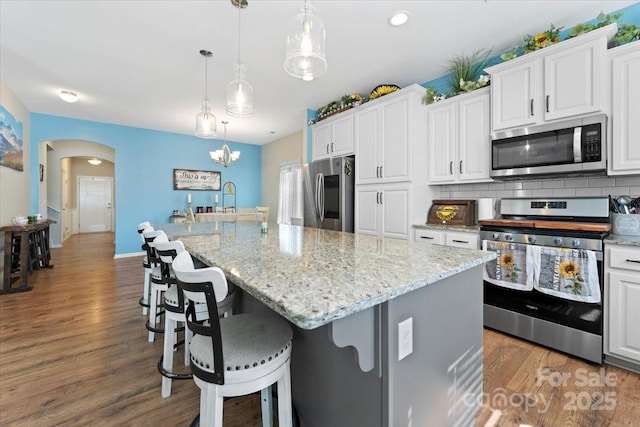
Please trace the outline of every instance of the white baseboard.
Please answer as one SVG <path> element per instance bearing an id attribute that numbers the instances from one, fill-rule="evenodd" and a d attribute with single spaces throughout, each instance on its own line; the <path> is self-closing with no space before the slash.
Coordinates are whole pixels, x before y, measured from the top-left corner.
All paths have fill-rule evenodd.
<path id="1" fill-rule="evenodd" d="M 118 254 L 114 255 L 114 259 L 124 258 L 133 257 L 142 256 L 146 255 L 146 252 L 142 251 L 141 252 L 131 253 Z"/>

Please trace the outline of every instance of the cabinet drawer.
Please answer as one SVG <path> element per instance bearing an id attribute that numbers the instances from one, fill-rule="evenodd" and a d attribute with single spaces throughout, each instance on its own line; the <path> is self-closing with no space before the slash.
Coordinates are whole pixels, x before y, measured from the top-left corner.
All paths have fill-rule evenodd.
<path id="1" fill-rule="evenodd" d="M 611 268 L 623 269 L 627 270 L 640 271 L 640 248 L 611 246 L 608 253 L 608 263 Z"/>
<path id="2" fill-rule="evenodd" d="M 451 246 L 461 247 L 471 249 L 478 249 L 478 235 L 471 233 L 466 233 L 452 232 L 448 231 L 446 234 L 446 245 Z"/>
<path id="3" fill-rule="evenodd" d="M 414 240 L 417 242 L 443 244 L 445 243 L 444 232 L 442 231 L 422 229 L 416 229 L 414 232 Z"/>

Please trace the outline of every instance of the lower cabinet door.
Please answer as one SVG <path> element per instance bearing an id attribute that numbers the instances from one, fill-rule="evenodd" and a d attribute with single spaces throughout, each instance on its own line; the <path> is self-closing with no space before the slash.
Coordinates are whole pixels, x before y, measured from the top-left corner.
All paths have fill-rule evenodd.
<path id="1" fill-rule="evenodd" d="M 612 355 L 619 355 L 640 362 L 640 274 L 628 272 L 609 271 L 608 315 L 609 351 Z"/>
<path id="2" fill-rule="evenodd" d="M 410 226 L 409 223 L 409 188 L 402 188 L 386 189 L 380 194 L 381 199 L 380 202 L 383 211 L 382 218 L 382 227 L 381 234 L 385 237 L 392 237 L 396 238 L 409 239 Z"/>

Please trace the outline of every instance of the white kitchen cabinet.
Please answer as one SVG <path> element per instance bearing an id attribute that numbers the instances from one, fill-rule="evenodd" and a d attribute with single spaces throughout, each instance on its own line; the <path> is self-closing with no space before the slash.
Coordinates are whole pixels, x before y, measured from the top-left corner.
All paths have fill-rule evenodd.
<path id="1" fill-rule="evenodd" d="M 611 88 L 612 116 L 611 144 L 609 144 L 609 175 L 640 174 L 640 119 L 640 78 L 640 40 L 608 51 L 611 62 L 611 76 L 612 84 Z"/>
<path id="2" fill-rule="evenodd" d="M 411 169 L 411 157 L 414 144 L 425 143 L 416 139 L 416 135 L 421 133 L 425 125 L 424 113 L 421 103 L 421 98 L 424 94 L 424 88 L 414 85 L 360 106 L 355 115 L 355 150 L 358 164 L 356 170 L 356 184 L 363 184 L 397 182 L 405 182 L 412 180 Z"/>
<path id="3" fill-rule="evenodd" d="M 414 229 L 414 242 L 420 242 L 445 245 L 445 230 L 425 229 Z"/>
<path id="4" fill-rule="evenodd" d="M 470 249 L 479 249 L 478 237 L 477 233 L 452 231 L 452 230 L 420 229 L 414 229 L 414 241 L 419 242 L 432 243 L 465 248 Z"/>
<path id="5" fill-rule="evenodd" d="M 476 233 L 458 232 L 447 230 L 445 238 L 445 244 L 448 246 L 452 246 L 465 248 L 470 249 L 479 249 L 478 241 L 479 237 Z"/>
<path id="6" fill-rule="evenodd" d="M 408 185 L 387 185 L 383 186 L 371 185 L 363 185 L 356 187 L 355 196 L 355 232 L 358 233 L 375 235 L 379 237 L 389 237 L 405 239 L 409 239 L 410 228 L 409 221 L 410 189 Z"/>
<path id="7" fill-rule="evenodd" d="M 325 119 L 313 126 L 312 131 L 312 139 L 313 161 L 331 157 L 348 155 L 354 153 L 354 145 L 353 141 L 354 135 L 354 112 L 342 112 L 333 117 Z"/>
<path id="8" fill-rule="evenodd" d="M 601 111 L 606 109 L 605 96 L 608 92 L 603 83 L 606 75 L 605 58 L 608 40 L 618 31 L 615 23 L 607 26 L 486 69 L 491 76 L 491 127 L 492 131 L 543 123 L 559 119 Z"/>
<path id="9" fill-rule="evenodd" d="M 640 360 L 640 302 L 640 247 L 617 245 L 606 245 L 605 252 L 606 265 L 605 270 L 605 355 L 610 355 L 625 362 L 639 364 Z"/>
<path id="10" fill-rule="evenodd" d="M 428 109 L 429 169 L 429 184 L 464 183 L 490 181 L 490 101 L 489 88 L 483 88 L 468 94 L 462 95 L 430 105 Z"/>

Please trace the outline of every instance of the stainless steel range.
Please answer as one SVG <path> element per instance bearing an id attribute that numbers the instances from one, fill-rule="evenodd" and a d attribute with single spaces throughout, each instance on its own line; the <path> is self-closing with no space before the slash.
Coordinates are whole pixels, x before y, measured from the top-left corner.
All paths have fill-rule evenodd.
<path id="1" fill-rule="evenodd" d="M 609 230 L 609 197 L 590 197 L 585 198 L 516 198 L 502 199 L 500 205 L 501 219 L 479 221 L 483 249 L 496 251 L 498 258 L 486 264 L 484 276 L 484 322 L 485 326 L 601 364 L 603 357 L 603 241 Z"/>

